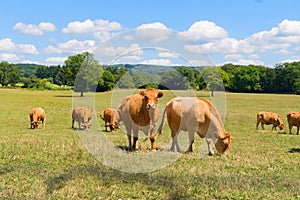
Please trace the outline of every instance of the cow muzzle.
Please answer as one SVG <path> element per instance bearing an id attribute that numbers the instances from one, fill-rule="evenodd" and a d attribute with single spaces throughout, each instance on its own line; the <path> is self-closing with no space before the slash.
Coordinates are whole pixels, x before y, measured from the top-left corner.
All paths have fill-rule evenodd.
<path id="1" fill-rule="evenodd" d="M 156 108 L 156 104 L 147 104 L 147 109 L 149 110 L 153 109 L 153 110 Z"/>

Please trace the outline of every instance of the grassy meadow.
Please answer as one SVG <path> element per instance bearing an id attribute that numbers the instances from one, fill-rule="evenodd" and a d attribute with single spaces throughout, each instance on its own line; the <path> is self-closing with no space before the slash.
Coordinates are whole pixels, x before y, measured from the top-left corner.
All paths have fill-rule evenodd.
<path id="1" fill-rule="evenodd" d="M 146 173 L 130 173 L 114 169 L 104 164 L 89 153 L 79 136 L 89 132 L 71 130 L 71 114 L 73 101 L 80 102 L 80 97 L 72 97 L 72 91 L 37 91 L 14 89 L 0 89 L 0 119 L 1 123 L 0 136 L 0 199 L 7 199 L 300 199 L 300 135 L 295 135 L 296 127 L 293 128 L 293 134 L 288 134 L 288 127 L 283 131 L 276 130 L 272 131 L 270 126 L 265 125 L 265 130 L 255 128 L 256 120 L 256 112 L 261 111 L 270 111 L 277 112 L 287 126 L 286 115 L 289 111 L 300 111 L 300 95 L 262 94 L 246 94 L 226 93 L 226 108 L 225 129 L 231 133 L 233 137 L 230 154 L 226 156 L 214 155 L 209 157 L 201 154 L 204 140 L 195 135 L 194 152 L 190 153 L 184 153 L 175 161 L 161 169 Z M 106 107 L 115 106 L 122 101 L 117 97 L 128 90 L 95 94 L 95 98 L 90 94 L 91 102 L 95 103 L 95 111 L 97 118 L 93 120 L 93 129 L 108 138 L 116 148 L 127 146 L 127 137 L 124 133 L 124 128 L 114 133 L 104 131 L 104 123 L 99 116 L 100 112 Z M 29 114 L 32 107 L 43 107 L 46 112 L 46 127 L 35 130 L 30 129 Z M 162 134 L 157 139 L 157 149 L 168 149 L 171 140 L 169 129 L 166 122 Z M 150 142 L 139 139 L 140 150 L 126 153 L 132 156 L 141 156 L 149 154 Z M 164 96 L 159 101 L 161 111 L 164 106 L 175 94 L 164 90 Z M 197 92 L 198 96 L 210 97 L 207 92 Z M 183 137 L 188 134 L 183 132 L 179 135 Z M 141 131 L 140 136 L 145 136 Z"/>

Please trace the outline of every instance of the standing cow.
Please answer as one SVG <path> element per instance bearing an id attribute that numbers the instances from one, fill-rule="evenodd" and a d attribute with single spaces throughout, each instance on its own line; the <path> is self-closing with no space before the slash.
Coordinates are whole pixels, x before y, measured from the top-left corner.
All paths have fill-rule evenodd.
<path id="1" fill-rule="evenodd" d="M 33 108 L 29 114 L 30 118 L 31 129 L 35 129 L 38 128 L 39 125 L 42 121 L 43 127 L 44 128 L 45 128 L 45 124 L 44 122 L 46 118 L 45 112 L 42 108 L 38 107 L 39 108 Z"/>
<path id="2" fill-rule="evenodd" d="M 117 109 L 109 108 L 105 108 L 103 112 L 103 115 L 100 114 L 100 117 L 104 120 L 105 124 L 105 129 L 107 133 L 107 127 L 109 127 L 111 131 L 112 132 L 119 128 L 119 124 L 120 120 L 119 114 Z"/>
<path id="3" fill-rule="evenodd" d="M 124 98 L 119 108 L 120 120 L 123 121 L 126 129 L 129 143 L 129 149 L 136 149 L 137 142 L 138 138 L 138 131 L 141 130 L 148 136 L 150 132 L 151 149 L 154 150 L 156 149 L 155 144 L 156 131 L 157 123 L 159 115 L 158 104 L 158 98 L 162 98 L 163 94 L 162 92 L 157 92 L 154 88 L 150 88 L 145 91 L 141 91 L 139 94 L 135 94 Z M 133 136 L 133 144 L 132 141 L 132 134 Z"/>
<path id="4" fill-rule="evenodd" d="M 84 107 L 77 107 L 73 109 L 72 114 L 72 128 L 74 128 L 74 122 L 77 121 L 78 123 L 78 129 L 81 129 L 81 122 L 83 125 L 85 130 L 88 130 L 91 125 L 90 122 L 92 118 L 92 109 Z"/>
<path id="5" fill-rule="evenodd" d="M 300 112 L 289 112 L 287 116 L 287 119 L 289 127 L 289 133 L 292 134 L 291 130 L 293 126 L 297 126 L 297 135 L 299 134 L 300 118 Z"/>
<path id="6" fill-rule="evenodd" d="M 231 140 L 231 134 L 225 131 L 223 124 L 216 108 L 207 100 L 202 98 L 192 97 L 177 97 L 170 100 L 167 104 L 163 114 L 162 121 L 158 129 L 158 133 L 160 134 L 162 130 L 163 125 L 165 116 L 167 113 L 167 118 L 168 124 L 171 130 L 172 144 L 171 151 L 174 151 L 174 145 L 180 153 L 180 148 L 178 142 L 177 137 L 181 129 L 188 132 L 189 140 L 189 146 L 188 151 L 192 152 L 193 150 L 192 145 L 194 141 L 194 133 L 196 132 L 201 138 L 205 138 L 208 145 L 209 156 L 214 154 L 211 144 L 211 139 L 215 144 L 215 146 L 219 153 L 226 154 L 229 152 Z"/>
<path id="7" fill-rule="evenodd" d="M 256 128 L 257 130 L 259 125 L 261 122 L 261 126 L 263 130 L 264 128 L 264 124 L 268 125 L 271 124 L 273 125 L 272 130 L 274 129 L 276 130 L 277 125 L 281 131 L 282 130 L 284 129 L 284 125 L 282 120 L 278 114 L 277 113 L 269 112 L 259 112 L 257 115 L 257 119 Z"/>

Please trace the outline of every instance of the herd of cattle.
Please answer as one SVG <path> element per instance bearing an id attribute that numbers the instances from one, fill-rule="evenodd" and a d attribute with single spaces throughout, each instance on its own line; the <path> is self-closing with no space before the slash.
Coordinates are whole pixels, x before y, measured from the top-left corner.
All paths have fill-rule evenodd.
<path id="1" fill-rule="evenodd" d="M 177 151 L 181 152 L 177 138 L 178 134 L 181 130 L 188 132 L 189 144 L 188 151 L 193 151 L 192 145 L 194 141 L 194 134 L 196 133 L 207 141 L 209 155 L 214 155 L 213 144 L 219 153 L 224 154 L 229 153 L 231 140 L 231 134 L 225 130 L 222 122 L 217 110 L 211 102 L 206 99 L 197 97 L 176 97 L 170 100 L 166 105 L 162 117 L 161 124 L 157 127 L 159 115 L 158 106 L 158 98 L 162 97 L 163 93 L 159 92 L 152 88 L 150 88 L 145 91 L 125 97 L 117 109 L 109 108 L 104 109 L 100 116 L 105 121 L 105 130 L 108 126 L 112 132 L 120 128 L 121 122 L 124 124 L 127 134 L 128 140 L 128 146 L 130 150 L 136 150 L 138 138 L 138 133 L 141 129 L 148 136 L 151 142 L 151 150 L 156 150 L 155 141 L 156 137 L 161 134 L 163 127 L 166 114 L 167 120 L 171 133 L 172 140 L 171 151 L 176 147 Z M 72 128 L 74 128 L 74 122 L 77 121 L 79 130 L 82 126 L 85 130 L 89 129 L 91 125 L 92 113 L 92 109 L 81 107 L 75 107 L 72 112 Z M 282 130 L 284 127 L 283 121 L 278 114 L 270 112 L 258 112 L 257 117 L 256 130 L 260 123 L 264 130 L 264 124 L 272 124 L 275 131 L 277 126 Z M 34 108 L 30 113 L 30 124 L 33 129 L 37 128 L 41 122 L 45 128 L 45 111 L 41 108 Z M 300 112 L 289 112 L 287 117 L 290 133 L 293 126 L 297 126 L 297 134 L 299 134 L 300 118 Z"/>

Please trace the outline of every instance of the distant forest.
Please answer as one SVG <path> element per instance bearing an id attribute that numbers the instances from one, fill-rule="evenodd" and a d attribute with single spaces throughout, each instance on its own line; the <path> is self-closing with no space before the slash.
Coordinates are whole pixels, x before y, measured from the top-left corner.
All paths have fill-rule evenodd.
<path id="1" fill-rule="evenodd" d="M 71 89 L 81 93 L 89 91 L 95 91 L 100 92 L 112 90 L 114 88 L 137 88 L 154 87 L 160 89 L 170 89 L 175 90 L 190 89 L 203 90 L 208 89 L 211 91 L 224 90 L 232 92 L 275 93 L 300 94 L 300 62 L 284 63 L 277 64 L 272 68 L 263 66 L 226 64 L 222 66 L 207 66 L 201 67 L 179 66 L 163 66 L 136 64 L 100 65 L 94 58 L 93 54 L 84 51 L 84 53 L 71 56 L 65 61 L 64 65 L 50 66 L 31 64 L 13 64 L 4 61 L 0 62 L 0 83 L 2 87 L 18 87 L 36 89 L 60 90 Z"/>

